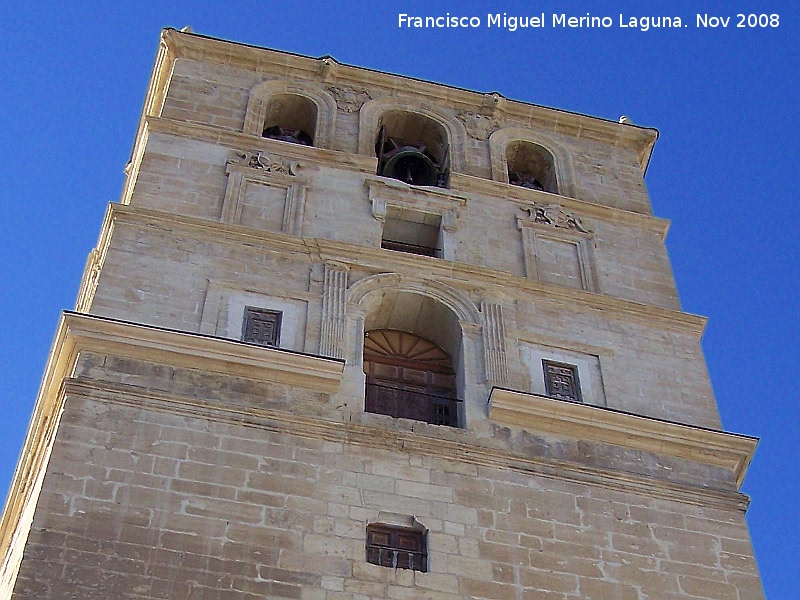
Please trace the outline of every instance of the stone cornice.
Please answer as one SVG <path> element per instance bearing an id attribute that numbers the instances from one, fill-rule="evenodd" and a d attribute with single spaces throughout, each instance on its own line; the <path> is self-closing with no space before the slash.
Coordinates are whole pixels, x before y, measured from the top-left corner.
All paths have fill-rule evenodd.
<path id="1" fill-rule="evenodd" d="M 484 194 L 503 198 L 518 205 L 527 205 L 556 203 L 583 216 L 612 223 L 644 229 L 658 234 L 662 241 L 665 240 L 670 224 L 669 220 L 653 216 L 598 204 L 578 199 L 526 188 L 488 179 L 452 172 L 450 182 L 453 190 L 462 194 Z"/>
<path id="2" fill-rule="evenodd" d="M 74 379 L 65 381 L 64 392 L 101 402 L 108 402 L 191 417 L 260 428 L 269 431 L 287 433 L 307 438 L 399 452 L 416 452 L 440 459 L 491 468 L 509 469 L 542 477 L 583 484 L 680 502 L 731 510 L 745 511 L 750 502 L 745 495 L 732 491 L 706 489 L 624 472 L 535 457 L 528 457 L 501 449 L 476 444 L 468 431 L 420 424 L 420 429 L 403 430 L 360 423 L 354 420 L 334 420 L 260 407 L 223 405 L 197 398 L 192 398 L 114 383 Z"/>
<path id="3" fill-rule="evenodd" d="M 454 206 L 463 206 L 467 204 L 467 197 L 455 190 L 435 187 L 423 187 L 410 185 L 395 179 L 374 175 L 365 178 L 365 185 L 370 191 L 370 195 L 382 195 L 388 198 L 399 199 L 407 196 L 418 198 L 420 202 L 438 205 L 442 209 L 448 209 Z"/>
<path id="4" fill-rule="evenodd" d="M 489 400 L 489 418 L 497 422 L 557 436 L 595 441 L 702 463 L 731 470 L 739 487 L 741 485 L 758 443 L 757 438 L 646 417 L 595 406 L 556 400 L 548 397 L 493 387 Z"/>
<path id="5" fill-rule="evenodd" d="M 244 377 L 256 381 L 276 382 L 327 393 L 336 392 L 344 373 L 344 360 L 257 346 L 210 336 L 164 329 L 65 311 L 61 318 L 50 353 L 19 463 L 15 472 L 0 524 L 0 554 L 4 565 L 18 558 L 10 555 L 16 551 L 18 538 L 26 535 L 33 515 L 29 508 L 39 492 L 60 417 L 64 396 L 64 382 L 70 378 L 81 352 L 89 351 L 201 370 L 205 372 Z"/>
<path id="6" fill-rule="evenodd" d="M 323 163 L 329 163 L 337 168 L 351 170 L 365 173 L 374 174 L 377 168 L 377 157 L 367 156 L 299 144 L 295 144 L 247 134 L 237 131 L 222 129 L 202 124 L 185 122 L 163 117 L 147 116 L 146 123 L 148 132 L 168 134 L 224 146 L 237 151 L 259 151 L 302 163 L 305 158 Z"/>
<path id="7" fill-rule="evenodd" d="M 237 152 L 260 152 L 288 159 L 299 164 L 302 171 L 304 160 L 324 165 L 328 163 L 336 168 L 368 174 L 366 181 L 369 186 L 381 185 L 388 189 L 407 190 L 411 193 L 428 194 L 435 200 L 439 197 L 465 205 L 470 194 L 485 194 L 521 205 L 532 205 L 536 203 L 557 203 L 584 216 L 656 232 L 664 241 L 670 224 L 669 220 L 564 196 L 542 192 L 488 179 L 452 172 L 450 189 L 413 187 L 401 182 L 375 176 L 378 158 L 345 152 L 287 143 L 195 123 L 190 123 L 162 117 L 149 116 L 143 121 L 144 125 L 135 149 L 136 156 L 141 155 L 146 144 L 147 136 L 153 133 L 172 135 L 226 147 Z M 133 187 L 130 179 L 122 196 L 127 199 Z"/>
<path id="8" fill-rule="evenodd" d="M 152 361 L 214 373 L 238 376 L 257 381 L 275 382 L 330 393 L 336 392 L 343 375 L 345 361 L 280 349 L 259 346 L 213 336 L 167 329 L 95 316 L 67 312 L 62 316 L 54 349 L 57 354 L 73 357 L 82 351 L 101 352 L 144 361 Z"/>
<path id="9" fill-rule="evenodd" d="M 374 174 L 377 168 L 377 158 L 350 153 L 279 141 L 206 125 L 150 115 L 143 118 L 134 147 L 132 161 L 126 170 L 128 176 L 122 196 L 125 203 L 129 201 L 149 134 L 166 134 L 225 147 L 236 153 L 244 152 L 261 153 L 277 156 L 297 163 L 301 171 L 305 162 L 309 161 L 322 165 L 327 163 L 338 168 L 363 173 Z"/>
<path id="10" fill-rule="evenodd" d="M 405 272 L 418 275 L 423 264 L 427 274 L 458 287 L 467 282 L 473 289 L 477 283 L 512 297 L 517 289 L 541 300 L 575 306 L 600 312 L 611 318 L 637 321 L 701 338 L 707 321 L 705 317 L 570 288 L 548 284 L 474 265 L 368 247 L 316 238 L 299 238 L 283 234 L 267 232 L 240 225 L 225 224 L 200 218 L 176 215 L 148 209 L 110 203 L 100 238 L 102 244 L 109 241 L 107 233 L 116 221 L 170 229 L 223 243 L 241 244 L 245 242 L 274 252 L 303 255 L 309 259 L 330 260 L 377 272 Z"/>
<path id="11" fill-rule="evenodd" d="M 553 285 L 478 266 L 422 256 L 403 254 L 387 250 L 357 246 L 321 239 L 315 239 L 322 260 L 335 260 L 379 272 L 392 272 L 418 274 L 423 267 L 426 274 L 457 287 L 467 282 L 471 290 L 480 284 L 506 296 L 514 296 L 516 289 L 536 299 L 599 311 L 611 318 L 630 319 L 689 334 L 701 338 L 708 319 L 704 317 L 665 308 L 653 306 L 561 286 Z"/>
<path id="12" fill-rule="evenodd" d="M 537 127 L 546 127 L 554 132 L 578 138 L 587 138 L 622 147 L 633 147 L 638 155 L 641 169 L 645 172 L 658 134 L 657 130 L 507 99 L 496 93 L 482 93 L 445 85 L 338 63 L 330 57 L 314 58 L 227 41 L 197 34 L 167 29 L 162 32 L 162 42 L 169 49 L 170 63 L 177 57 L 213 62 L 258 72 L 284 76 L 289 72 L 296 78 L 319 80 L 329 84 L 347 84 L 363 87 L 374 87 L 386 94 L 413 96 L 418 99 L 448 103 L 456 110 L 475 110 L 477 106 L 486 113 L 506 116 L 517 124 L 536 123 Z M 151 82 L 151 87 L 166 84 L 162 77 Z M 164 92 L 150 92 L 156 95 Z"/>

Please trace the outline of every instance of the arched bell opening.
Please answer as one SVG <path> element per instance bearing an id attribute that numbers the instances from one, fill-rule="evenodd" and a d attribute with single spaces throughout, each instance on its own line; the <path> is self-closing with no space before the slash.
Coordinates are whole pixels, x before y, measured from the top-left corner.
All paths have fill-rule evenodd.
<path id="1" fill-rule="evenodd" d="M 449 150 L 447 134 L 443 126 L 430 118 L 418 114 L 400 111 L 391 111 L 381 116 L 378 138 L 374 149 L 378 158 L 378 175 L 400 180 L 412 185 L 447 187 L 449 175 Z"/>
<path id="2" fill-rule="evenodd" d="M 363 365 L 366 378 L 365 411 L 400 418 L 407 418 L 438 425 L 458 427 L 462 419 L 459 396 L 461 363 L 461 330 L 457 319 L 450 309 L 432 298 L 408 292 L 387 292 L 381 297 L 378 305 L 368 313 L 365 323 Z"/>
<path id="3" fill-rule="evenodd" d="M 271 97 L 268 102 L 262 137 L 304 145 L 313 146 L 317 119 L 317 108 L 314 102 L 303 96 L 292 94 L 279 94 Z"/>
<path id="4" fill-rule="evenodd" d="M 508 179 L 510 184 L 551 193 L 558 193 L 553 156 L 549 151 L 537 144 L 519 141 L 510 143 L 506 149 L 506 155 L 508 170 Z"/>

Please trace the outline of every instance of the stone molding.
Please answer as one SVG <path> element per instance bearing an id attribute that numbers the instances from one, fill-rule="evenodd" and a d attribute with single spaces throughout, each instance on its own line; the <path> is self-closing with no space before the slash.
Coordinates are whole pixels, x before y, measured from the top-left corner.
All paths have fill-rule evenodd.
<path id="1" fill-rule="evenodd" d="M 572 246 L 575 252 L 576 266 L 580 275 L 581 289 L 598 294 L 601 292 L 594 264 L 594 257 L 592 249 L 594 237 L 591 232 L 584 227 L 579 217 L 565 211 L 561 205 L 554 203 L 518 207 L 529 216 L 517 218 L 517 228 L 521 231 L 523 246 L 523 254 L 526 277 L 539 281 L 543 279 L 540 263 L 541 247 L 549 241 Z"/>
<path id="2" fill-rule="evenodd" d="M 241 340 L 241 321 L 233 329 L 231 325 L 237 321 L 238 316 L 230 313 L 232 298 L 249 297 L 254 304 L 261 308 L 278 310 L 282 312 L 288 311 L 285 304 L 294 305 L 300 312 L 292 312 L 297 327 L 294 338 L 285 334 L 293 328 L 282 327 L 281 340 L 278 347 L 286 350 L 299 351 L 306 351 L 305 340 L 308 336 L 307 329 L 309 325 L 307 317 L 308 304 L 318 299 L 317 294 L 282 288 L 279 281 L 267 289 L 255 282 L 220 280 L 213 279 L 208 281 L 198 332 L 202 334 L 236 340 Z M 242 301 L 242 311 L 247 303 Z"/>
<path id="3" fill-rule="evenodd" d="M 242 223 L 243 198 L 248 184 L 263 185 L 284 190 L 284 209 L 280 232 L 299 237 L 302 233 L 302 225 L 305 205 L 306 185 L 296 177 L 297 162 L 286 160 L 259 152 L 237 152 L 235 158 L 228 161 L 226 165 L 227 183 L 220 218 L 223 223 Z"/>
<path id="4" fill-rule="evenodd" d="M 454 232 L 457 227 L 459 210 L 467 204 L 467 197 L 443 189 L 430 187 L 420 188 L 397 180 L 372 176 L 368 176 L 365 181 L 372 210 L 373 218 L 381 222 L 385 221 L 388 206 L 420 212 L 441 215 L 442 229 L 449 233 Z"/>
<path id="5" fill-rule="evenodd" d="M 420 453 L 430 457 L 484 467 L 506 469 L 550 479 L 632 493 L 648 497 L 744 512 L 749 504 L 748 497 L 735 491 L 702 488 L 640 475 L 543 458 L 523 456 L 517 453 L 474 443 L 468 430 L 421 425 L 410 429 L 387 428 L 361 422 L 356 418 L 333 420 L 274 409 L 251 406 L 244 407 L 210 402 L 206 400 L 109 382 L 69 379 L 64 382 L 63 393 L 98 401 L 194 418 L 212 419 L 218 422 L 254 427 L 271 432 L 291 433 L 300 437 L 398 452 Z"/>
<path id="6" fill-rule="evenodd" d="M 100 253 L 97 249 L 93 249 L 89 253 L 79 289 L 79 294 L 75 306 L 75 310 L 79 312 L 87 312 L 91 306 L 97 287 L 105 256 Z"/>
<path id="7" fill-rule="evenodd" d="M 484 105 L 487 94 L 339 63 L 329 57 L 314 58 L 263 48 L 234 43 L 197 34 L 167 29 L 161 33 L 167 56 L 159 62 L 148 92 L 148 97 L 158 97 L 168 83 L 168 76 L 174 60 L 179 57 L 210 62 L 260 73 L 281 76 L 289 69 L 297 79 L 318 80 L 321 74 L 332 85 L 369 89 L 374 97 L 383 92 L 404 97 L 421 99 L 421 103 L 451 105 L 455 111 L 468 110 Z M 655 129 L 580 114 L 558 109 L 506 99 L 498 94 L 489 94 L 496 101 L 493 116 L 504 121 L 524 123 L 537 123 L 537 128 L 546 128 L 556 133 L 576 137 L 589 137 L 606 140 L 609 145 L 631 147 L 638 154 L 641 171 L 645 172 L 659 132 Z M 153 105 L 145 115 L 154 114 L 157 105 Z"/>
<path id="8" fill-rule="evenodd" d="M 482 286 L 486 289 L 503 290 L 512 298 L 516 292 L 533 295 L 533 299 L 567 304 L 601 312 L 611 318 L 635 321 L 701 338 L 707 322 L 705 317 L 679 311 L 540 282 L 478 266 L 427 257 L 394 253 L 388 258 L 375 248 L 315 238 L 310 239 L 263 231 L 240 225 L 229 225 L 210 220 L 120 204 L 110 203 L 100 236 L 98 251 L 104 252 L 109 242 L 109 234 L 116 221 L 145 226 L 168 225 L 174 232 L 238 246 L 252 241 L 269 242 L 274 251 L 303 256 L 310 260 L 330 260 L 370 270 L 385 272 L 406 270 L 410 273 L 418 273 L 422 263 L 431 277 L 443 281 L 471 281 L 473 286 Z"/>
<path id="9" fill-rule="evenodd" d="M 148 361 L 161 361 L 175 366 L 202 370 L 207 372 L 245 377 L 257 381 L 275 382 L 327 393 L 336 392 L 343 374 L 344 361 L 315 355 L 256 345 L 208 335 L 161 328 L 89 315 L 65 312 L 61 318 L 54 348 L 60 355 L 75 357 L 82 351 L 104 352 L 123 357 Z"/>
<path id="10" fill-rule="evenodd" d="M 379 295 L 388 290 L 413 293 L 431 298 L 441 303 L 450 309 L 457 317 L 460 323 L 470 323 L 477 324 L 481 323 L 480 313 L 476 305 L 468 298 L 466 294 L 440 281 L 407 274 L 402 274 L 389 272 L 364 277 L 351 285 L 347 291 L 346 299 L 348 303 L 357 306 L 361 306 L 368 302 L 373 295 Z"/>
<path id="11" fill-rule="evenodd" d="M 489 418 L 497 422 L 562 437 L 596 441 L 730 469 L 735 477 L 737 487 L 741 485 L 758 443 L 758 438 L 661 420 L 590 405 L 557 400 L 543 396 L 495 387 L 488 398 Z"/>

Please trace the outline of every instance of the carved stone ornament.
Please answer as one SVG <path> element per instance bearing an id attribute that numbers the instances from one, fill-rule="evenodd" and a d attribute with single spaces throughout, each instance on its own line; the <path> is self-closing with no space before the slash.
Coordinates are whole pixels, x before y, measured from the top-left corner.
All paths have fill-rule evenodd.
<path id="1" fill-rule="evenodd" d="M 295 170 L 299 163 L 275 158 L 260 152 L 245 152 L 243 153 L 237 153 L 237 158 L 228 160 L 228 164 L 248 167 L 254 169 L 269 172 L 284 173 L 290 175 L 296 175 Z"/>
<path id="2" fill-rule="evenodd" d="M 470 137 L 479 140 L 487 140 L 490 134 L 499 129 L 499 123 L 496 118 L 468 111 L 461 111 L 456 117 L 463 122 Z"/>
<path id="3" fill-rule="evenodd" d="M 578 217 L 571 213 L 566 212 L 561 205 L 554 203 L 550 204 L 536 204 L 532 207 L 528 206 L 523 206 L 519 208 L 529 216 L 524 220 L 528 223 L 533 223 L 547 225 L 557 228 L 567 229 L 577 231 L 583 233 L 591 233 L 592 232 L 585 228 Z"/>
<path id="4" fill-rule="evenodd" d="M 373 98 L 366 90 L 358 91 L 348 88 L 344 88 L 333 86 L 326 88 L 334 97 L 336 101 L 337 107 L 347 113 L 357 112 L 366 101 Z"/>

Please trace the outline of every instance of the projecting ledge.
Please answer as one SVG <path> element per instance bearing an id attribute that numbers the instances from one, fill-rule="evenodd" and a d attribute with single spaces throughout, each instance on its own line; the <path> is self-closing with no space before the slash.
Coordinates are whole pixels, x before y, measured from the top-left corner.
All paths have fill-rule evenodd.
<path id="1" fill-rule="evenodd" d="M 188 368 L 213 373 L 243 377 L 257 381 L 277 382 L 331 394 L 338 389 L 344 370 L 344 360 L 254 345 L 213 336 L 167 329 L 66 311 L 62 317 L 53 351 L 54 356 L 71 363 L 63 373 L 70 372 L 78 353 L 84 351 L 101 353 Z"/>
<path id="2" fill-rule="evenodd" d="M 594 441 L 730 469 L 740 487 L 757 445 L 758 438 L 656 419 L 606 408 L 559 400 L 543 396 L 494 387 L 489 398 L 489 418 L 497 422 L 555 436 Z"/>

